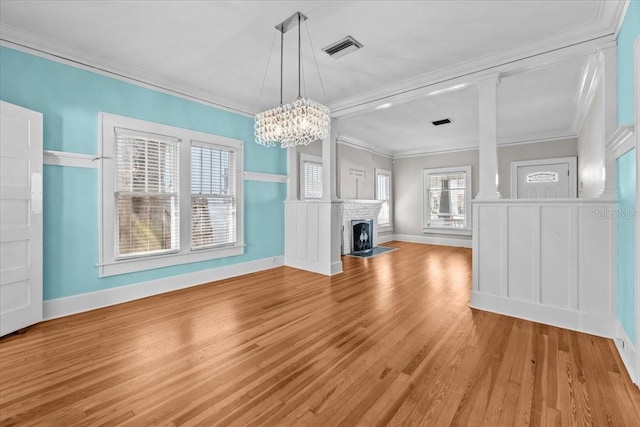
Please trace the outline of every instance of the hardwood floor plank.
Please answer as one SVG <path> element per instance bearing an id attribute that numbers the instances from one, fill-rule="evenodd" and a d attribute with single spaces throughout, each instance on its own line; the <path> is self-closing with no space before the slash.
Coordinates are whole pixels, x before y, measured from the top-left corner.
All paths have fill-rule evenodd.
<path id="1" fill-rule="evenodd" d="M 331 278 L 286 267 L 281 267 L 37 324 L 21 334 L 0 338 L 0 425 L 117 426 L 284 426 L 517 425 L 637 425 L 640 418 L 640 391 L 631 383 L 612 341 L 469 308 L 471 281 L 471 258 L 469 249 L 391 242 L 398 250 L 370 259 L 344 257 L 344 272 Z"/>

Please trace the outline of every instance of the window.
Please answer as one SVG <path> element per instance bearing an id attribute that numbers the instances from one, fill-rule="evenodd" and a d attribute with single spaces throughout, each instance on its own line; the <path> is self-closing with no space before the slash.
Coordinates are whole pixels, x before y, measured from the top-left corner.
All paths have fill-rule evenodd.
<path id="1" fill-rule="evenodd" d="M 303 200 L 312 199 L 321 199 L 323 195 L 322 176 L 322 160 L 320 157 L 301 153 L 300 158 L 301 168 L 300 166 L 301 182 L 301 197 Z"/>
<path id="2" fill-rule="evenodd" d="M 226 148 L 199 142 L 191 142 L 191 248 L 197 249 L 234 244 L 236 240 L 235 228 L 236 224 L 234 219 L 236 210 L 235 187 L 235 152 Z"/>
<path id="3" fill-rule="evenodd" d="M 175 252 L 179 246 L 178 163 L 178 140 L 170 137 L 147 135 L 124 129 L 116 128 L 116 177 L 115 200 L 117 239 L 115 258 L 120 259 L 131 257 Z"/>
<path id="4" fill-rule="evenodd" d="M 437 232 L 453 234 L 470 234 L 471 223 L 470 217 L 471 168 L 469 166 L 461 167 L 434 169 L 425 169 L 423 173 L 424 185 L 424 210 L 423 227 L 425 232 Z"/>
<path id="5" fill-rule="evenodd" d="M 376 199 L 383 201 L 378 218 L 378 228 L 391 228 L 391 171 L 380 169 L 376 169 Z"/>
<path id="6" fill-rule="evenodd" d="M 242 199 L 242 141 L 103 113 L 101 117 L 101 210 L 100 277 L 243 254 L 242 204 L 236 202 Z"/>

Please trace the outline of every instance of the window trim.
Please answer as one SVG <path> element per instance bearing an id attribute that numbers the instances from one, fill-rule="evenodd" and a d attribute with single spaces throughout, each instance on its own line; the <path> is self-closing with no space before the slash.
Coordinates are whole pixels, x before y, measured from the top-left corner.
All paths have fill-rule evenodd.
<path id="1" fill-rule="evenodd" d="M 103 277 L 138 272 L 153 269 L 240 255 L 244 254 L 243 169 L 243 141 L 226 137 L 100 112 L 99 117 L 99 182 L 99 251 L 98 276 Z M 179 182 L 179 202 L 180 212 L 179 249 L 175 253 L 118 259 L 115 258 L 116 233 L 114 188 L 115 180 L 115 128 L 123 128 L 145 133 L 172 136 L 179 139 L 179 173 L 181 178 Z M 191 245 L 191 199 L 190 178 L 183 179 L 191 176 L 191 158 L 190 151 L 192 141 L 204 142 L 233 149 L 236 154 L 236 243 L 232 245 L 192 250 Z"/>
<path id="2" fill-rule="evenodd" d="M 305 197 L 305 173 L 304 166 L 305 162 L 311 162 L 320 164 L 322 167 L 322 174 L 324 174 L 324 167 L 322 157 L 310 154 L 304 153 L 300 153 L 299 156 L 299 199 L 303 201 L 307 200 L 312 201 L 317 201 L 322 199 L 322 195 L 320 198 L 309 198 Z M 323 197 L 325 190 L 323 187 Z"/>
<path id="3" fill-rule="evenodd" d="M 471 201 L 472 181 L 471 166 L 467 165 L 465 166 L 439 168 L 427 168 L 423 169 L 423 183 L 422 196 L 423 200 L 422 221 L 423 233 L 432 233 L 456 235 L 472 235 Z M 449 173 L 454 173 L 457 172 L 465 172 L 465 226 L 460 228 L 437 226 L 430 226 L 426 221 L 426 214 L 429 210 L 429 200 L 427 196 L 427 190 L 429 189 L 428 180 L 429 175 Z"/>
<path id="4" fill-rule="evenodd" d="M 378 175 L 384 175 L 388 176 L 389 180 L 389 224 L 382 225 L 378 223 L 378 231 L 389 231 L 393 230 L 393 182 L 392 171 L 380 168 L 374 168 L 375 179 L 374 192 L 377 200 L 378 190 Z"/>

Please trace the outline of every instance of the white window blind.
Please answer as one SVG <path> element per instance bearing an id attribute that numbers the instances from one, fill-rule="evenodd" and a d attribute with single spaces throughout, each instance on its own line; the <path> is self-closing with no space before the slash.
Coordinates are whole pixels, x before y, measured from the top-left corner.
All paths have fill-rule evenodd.
<path id="1" fill-rule="evenodd" d="M 389 174 L 385 173 L 377 173 L 376 178 L 377 179 L 376 186 L 376 199 L 382 201 L 381 209 L 379 213 L 378 220 L 378 226 L 386 226 L 390 225 L 390 182 L 391 178 Z"/>
<path id="2" fill-rule="evenodd" d="M 452 228 L 466 228 L 467 191 L 467 175 L 465 171 L 453 171 L 445 173 L 436 173 L 428 174 L 426 178 L 428 203 L 428 210 L 425 211 L 425 222 L 429 227 Z"/>
<path id="3" fill-rule="evenodd" d="M 115 246 L 116 259 L 174 252 L 179 249 L 179 204 L 178 139 L 166 136 L 140 133 L 124 129 L 116 128 L 116 173 L 115 194 L 117 242 Z"/>
<path id="4" fill-rule="evenodd" d="M 322 181 L 322 165 L 323 164 L 311 161 L 304 161 L 304 198 L 307 199 L 321 199 L 323 194 Z"/>
<path id="5" fill-rule="evenodd" d="M 225 147 L 220 147 L 210 144 L 192 141 L 191 148 L 191 243 L 192 249 L 197 249 L 228 245 L 236 243 L 236 190 L 235 152 Z"/>

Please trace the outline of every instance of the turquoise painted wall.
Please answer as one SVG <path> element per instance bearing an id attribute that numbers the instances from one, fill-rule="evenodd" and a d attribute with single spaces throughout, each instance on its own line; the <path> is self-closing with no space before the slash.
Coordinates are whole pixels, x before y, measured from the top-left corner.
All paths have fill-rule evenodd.
<path id="1" fill-rule="evenodd" d="M 617 50 L 617 86 L 618 108 L 618 125 L 631 124 L 635 122 L 634 109 L 634 55 L 633 53 L 635 40 L 640 36 L 640 0 L 632 0 L 629 4 L 617 40 L 618 45 Z"/>
<path id="2" fill-rule="evenodd" d="M 616 309 L 617 317 L 629 337 L 636 345 L 636 312 L 635 263 L 637 257 L 635 253 L 635 235 L 636 227 L 635 204 L 636 150 L 631 150 L 617 160 L 618 180 L 617 179 L 618 196 L 617 237 L 616 241 L 617 251 L 617 278 Z"/>
<path id="3" fill-rule="evenodd" d="M 98 112 L 105 112 L 244 140 L 244 171 L 286 174 L 286 150 L 269 149 L 254 143 L 253 118 L 225 111 L 7 48 L 0 46 L 0 99 L 44 114 L 44 149 L 89 154 L 98 154 Z M 44 166 L 44 300 L 74 295 L 264 258 L 284 255 L 284 201 L 286 197 L 286 184 L 248 181 L 244 182 L 244 231 L 246 247 L 244 255 L 98 279 L 98 169 Z"/>
<path id="4" fill-rule="evenodd" d="M 635 272 L 637 257 L 635 250 L 635 231 L 637 223 L 635 208 L 636 186 L 636 152 L 632 150 L 617 160 L 618 207 L 617 236 L 617 271 L 616 316 L 634 344 L 637 345 L 636 329 L 637 319 Z M 618 125 L 632 124 L 635 122 L 634 97 L 634 45 L 636 40 L 640 35 L 640 0 L 632 0 L 629 5 L 618 36 L 617 59 Z"/>

